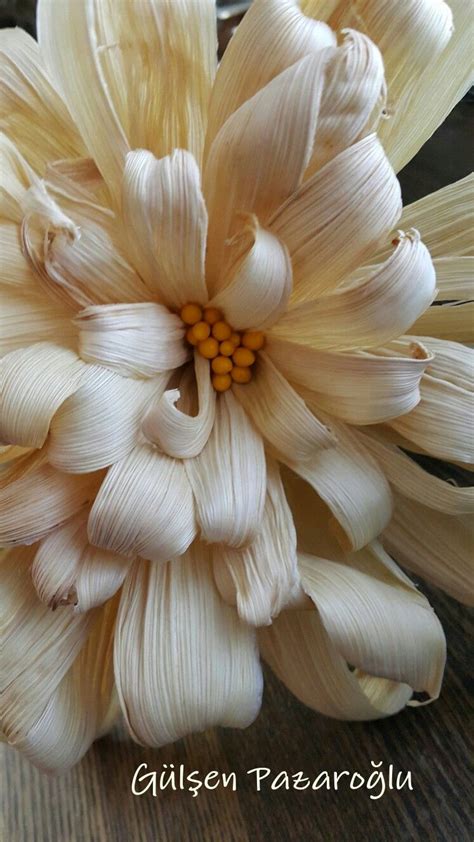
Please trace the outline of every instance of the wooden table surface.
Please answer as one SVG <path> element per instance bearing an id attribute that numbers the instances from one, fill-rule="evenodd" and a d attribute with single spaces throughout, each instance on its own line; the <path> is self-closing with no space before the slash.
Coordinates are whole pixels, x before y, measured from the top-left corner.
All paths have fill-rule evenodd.
<path id="1" fill-rule="evenodd" d="M 394 718 L 373 723 L 342 723 L 323 718 L 302 705 L 267 671 L 263 708 L 258 721 L 245 731 L 219 729 L 193 736 L 162 750 L 145 749 L 131 742 L 121 727 L 95 744 L 81 763 L 67 775 L 58 779 L 42 775 L 8 747 L 0 745 L 0 842 L 205 842 L 297 842 L 308 841 L 335 842 L 422 840 L 449 842 L 467 842 L 473 837 L 473 805 L 468 782 L 469 689 L 469 612 L 447 597 L 425 588 L 447 632 L 448 663 L 442 695 L 434 705 L 408 710 Z M 469 157 L 469 137 L 473 136 L 472 102 L 466 99 L 400 177 L 407 202 L 465 175 L 473 167 Z M 412 773 L 413 791 L 388 791 L 378 800 L 370 800 L 367 790 L 352 791 L 341 785 L 340 791 L 256 791 L 253 777 L 245 773 L 258 765 L 314 777 L 321 771 L 359 771 L 365 778 L 371 771 L 370 761 L 381 762 L 387 780 L 389 766 Z M 130 785 L 135 769 L 141 762 L 159 771 L 164 763 L 184 764 L 188 770 L 237 772 L 238 790 L 202 791 L 194 799 L 189 792 L 164 791 L 155 799 L 149 794 L 133 796 Z"/>

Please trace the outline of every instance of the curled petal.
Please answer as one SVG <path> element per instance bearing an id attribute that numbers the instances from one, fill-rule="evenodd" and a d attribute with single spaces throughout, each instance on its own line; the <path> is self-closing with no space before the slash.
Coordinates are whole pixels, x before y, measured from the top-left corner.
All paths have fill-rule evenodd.
<path id="1" fill-rule="evenodd" d="M 474 398 L 472 387 L 465 388 L 440 377 L 434 377 L 425 373 L 420 385 L 420 400 L 413 410 L 406 415 L 390 422 L 391 427 L 407 439 L 422 447 L 424 451 L 436 457 L 450 461 L 471 463 L 474 459 L 474 443 L 472 425 L 474 409 Z"/>
<path id="2" fill-rule="evenodd" d="M 267 344 L 269 356 L 287 378 L 303 388 L 299 390 L 308 404 L 317 411 L 321 409 L 349 423 L 360 425 L 380 423 L 409 412 L 416 406 L 420 399 L 420 381 L 433 356 L 420 344 L 403 340 L 391 343 L 386 349 L 378 349 L 371 352 L 331 353 L 316 350 L 307 345 L 271 338 Z"/>
<path id="3" fill-rule="evenodd" d="M 235 547 L 246 545 L 255 538 L 260 528 L 265 499 L 266 477 L 265 455 L 262 440 L 231 392 L 226 392 L 217 399 L 214 427 L 206 445 L 198 456 L 185 462 L 186 470 L 195 496 L 197 515 L 201 530 L 201 538 L 210 543 L 225 543 Z"/>
<path id="4" fill-rule="evenodd" d="M 51 343 L 37 343 L 26 348 L 12 352 L 2 359 L 0 366 L 0 393 L 1 399 L 0 422 L 0 440 L 4 443 L 10 443 L 38 448 L 42 447 L 48 435 L 50 423 L 56 411 L 65 400 L 78 389 L 85 366 L 73 352 Z"/>
<path id="5" fill-rule="evenodd" d="M 376 537 L 389 522 L 392 512 L 392 498 L 389 485 L 383 473 L 369 452 L 345 425 L 333 423 L 333 428 L 337 437 L 337 441 L 334 447 L 321 451 L 310 461 L 283 460 L 291 469 L 309 483 L 330 509 L 336 521 L 332 526 L 339 541 L 344 547 L 358 550 Z"/>
<path id="6" fill-rule="evenodd" d="M 131 558 L 137 555 L 156 561 L 164 561 L 185 551 L 196 535 L 196 528 L 192 492 L 182 463 L 158 452 L 149 446 L 142 445 L 136 447 L 127 457 L 110 468 L 93 504 L 88 521 L 88 536 L 91 544 Z"/>
<path id="7" fill-rule="evenodd" d="M 218 725 L 244 728 L 254 720 L 260 708 L 262 681 L 254 630 L 240 621 L 235 609 L 225 605 L 215 590 L 208 553 L 203 544 L 196 544 L 182 557 L 161 565 L 155 565 L 140 561 L 136 562 L 125 582 L 116 628 L 114 660 L 118 692 L 128 726 L 135 739 L 148 745 L 162 746 L 188 734 Z M 140 657 L 130 657 L 130 652 L 140 652 Z"/>
<path id="8" fill-rule="evenodd" d="M 208 360 L 196 353 L 194 361 L 199 409 L 196 413 L 191 414 L 193 393 L 194 389 L 187 372 L 183 376 L 179 389 L 171 389 L 164 392 L 150 407 L 142 424 L 142 431 L 151 442 L 158 444 L 165 453 L 176 458 L 193 458 L 201 452 L 207 441 L 213 427 L 215 415 L 216 393 L 212 386 Z"/>
<path id="9" fill-rule="evenodd" d="M 130 559 L 90 546 L 87 537 L 87 512 L 83 512 L 71 521 L 55 531 L 42 540 L 36 553 L 31 570 L 32 579 L 40 599 L 54 610 L 59 606 L 73 604 L 76 610 L 84 612 L 102 604 L 112 597 L 122 584 L 130 564 Z"/>
<path id="10" fill-rule="evenodd" d="M 279 372 L 265 352 L 260 352 L 257 370 L 252 380 L 244 386 L 234 386 L 235 394 L 261 434 L 270 444 L 277 454 L 283 458 L 302 460 L 308 460 L 321 448 L 331 447 L 334 443 L 334 438 L 330 430 L 320 422 L 309 410 L 302 399 Z"/>
<path id="11" fill-rule="evenodd" d="M 213 548 L 215 582 L 226 600 L 227 583 L 230 579 L 231 591 L 235 591 L 235 600 L 239 614 L 244 621 L 257 626 L 270 624 L 285 606 L 292 602 L 299 585 L 296 554 L 296 534 L 291 513 L 280 477 L 277 463 L 267 459 L 267 492 L 261 527 L 257 536 L 252 544 L 240 550 L 219 546 Z"/>
<path id="12" fill-rule="evenodd" d="M 33 550 L 22 548 L 10 552 L 2 563 L 2 605 L 5 609 L 2 643 L 2 669 L 8 677 L 8 685 L 2 688 L 2 727 L 7 741 L 28 757 L 30 761 L 46 772 L 63 773 L 80 760 L 93 741 L 104 732 L 114 715 L 114 684 L 111 646 L 117 606 L 112 601 L 100 612 L 81 616 L 65 610 L 53 612 L 38 600 L 31 581 L 29 567 Z"/>
<path id="13" fill-rule="evenodd" d="M 128 154 L 124 174 L 122 207 L 129 253 L 136 268 L 151 288 L 171 307 L 179 307 L 190 301 L 204 303 L 208 300 L 204 272 L 207 223 L 207 212 L 201 192 L 199 168 L 193 156 L 184 150 L 177 149 L 170 155 L 158 160 L 149 152 L 142 150 Z"/>
<path id="14" fill-rule="evenodd" d="M 140 433 L 140 424 L 149 402 L 166 388 L 169 375 L 165 374 L 146 381 L 127 378 L 108 369 L 97 366 L 88 366 L 83 376 L 80 388 L 63 403 L 52 420 L 48 445 L 48 459 L 58 470 L 70 473 L 85 473 L 106 467 L 125 457 L 137 444 Z"/>
<path id="15" fill-rule="evenodd" d="M 400 494 L 396 494 L 394 513 L 393 517 L 382 535 L 382 541 L 387 550 L 412 572 L 445 591 L 456 600 L 469 605 L 474 605 L 474 594 L 472 570 L 472 549 L 474 541 L 474 532 L 472 526 L 472 514 L 455 516 L 443 513 L 433 507 L 419 503 Z M 433 502 L 428 496 L 427 503 Z"/>
<path id="16" fill-rule="evenodd" d="M 151 303 L 121 304 L 89 307 L 79 313 L 75 320 L 79 330 L 79 352 L 82 358 L 90 362 L 106 366 L 124 375 L 152 377 L 158 373 L 178 367 L 186 361 L 188 353 L 183 341 L 184 335 L 184 327 L 179 317 L 169 312 L 162 305 Z"/>
<path id="17" fill-rule="evenodd" d="M 310 178 L 278 209 L 269 222 L 269 228 L 282 239 L 289 249 L 293 267 L 294 301 L 309 299 L 335 288 L 347 274 L 356 269 L 371 253 L 396 223 L 401 211 L 401 201 L 399 185 L 376 134 L 371 134 L 343 151 Z"/>
<path id="18" fill-rule="evenodd" d="M 332 294 L 291 307 L 280 319 L 272 332 L 276 336 L 293 338 L 300 342 L 306 342 L 313 347 L 328 350 L 347 350 L 379 346 L 403 334 L 427 308 L 434 299 L 436 287 L 436 275 L 430 255 L 416 231 L 411 231 L 406 235 L 399 231 L 395 252 L 381 266 L 368 269 L 364 280 Z"/>
<path id="19" fill-rule="evenodd" d="M 302 13 L 296 0 L 254 0 L 231 40 L 218 67 L 210 101 L 206 145 L 208 150 L 217 133 L 228 117 L 276 76 L 305 56 L 313 55 L 324 48 L 336 45 L 336 36 L 324 22 L 314 20 Z"/>
<path id="20" fill-rule="evenodd" d="M 209 214 L 207 269 L 213 291 L 220 286 L 226 240 L 236 233 L 236 213 L 255 213 L 264 225 L 269 217 L 299 186 L 312 152 L 320 99 L 324 80 L 324 68 L 331 51 L 322 51 L 314 55 L 308 55 L 278 75 L 229 117 L 218 133 L 210 149 L 204 173 L 203 187 Z"/>
<path id="21" fill-rule="evenodd" d="M 58 472 L 48 464 L 42 463 L 45 454 L 28 457 L 6 474 L 2 472 L 2 487 L 0 491 L 0 544 L 4 546 L 14 546 L 18 544 L 31 544 L 41 539 L 57 528 L 78 512 L 94 498 L 100 479 L 96 474 L 81 476 L 69 476 Z"/>
<path id="22" fill-rule="evenodd" d="M 322 94 L 315 146 L 305 177 L 309 177 L 335 156 L 356 141 L 366 132 L 371 122 L 376 124 L 381 113 L 385 94 L 384 66 L 380 52 L 374 43 L 360 32 L 345 28 L 343 42 L 330 59 L 326 68 L 326 82 Z M 378 105 L 379 115 L 375 110 Z"/>
<path id="23" fill-rule="evenodd" d="M 232 245 L 238 249 L 238 258 L 228 270 L 228 282 L 224 288 L 220 290 L 210 303 L 223 311 L 226 317 L 236 330 L 248 328 L 267 328 L 276 321 L 286 308 L 292 286 L 292 269 L 287 249 L 277 237 L 260 226 L 256 217 L 251 217 L 242 234 L 235 237 Z"/>

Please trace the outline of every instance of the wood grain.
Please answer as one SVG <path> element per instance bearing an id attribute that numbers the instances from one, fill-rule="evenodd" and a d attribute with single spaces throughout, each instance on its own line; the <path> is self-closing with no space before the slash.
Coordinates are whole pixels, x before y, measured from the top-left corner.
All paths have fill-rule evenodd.
<path id="1" fill-rule="evenodd" d="M 132 743 L 121 727 L 94 745 L 83 761 L 63 779 L 43 776 L 7 746 L 0 746 L 1 819 L 0 842 L 230 842 L 254 842 L 316 840 L 320 842 L 398 842 L 402 840 L 433 840 L 443 842 L 468 842 L 472 837 L 474 810 L 468 780 L 470 707 L 468 650 L 473 631 L 469 627 L 469 613 L 451 599 L 425 588 L 446 630 L 448 642 L 448 664 L 441 698 L 432 706 L 407 710 L 394 718 L 374 723 L 342 723 L 321 717 L 298 703 L 274 677 L 266 672 L 266 689 L 262 712 L 257 722 L 244 732 L 219 729 L 185 739 L 160 751 L 143 748 Z M 469 139 L 472 135 L 472 105 L 465 99 L 444 126 L 400 176 L 406 202 L 465 175 L 472 167 Z M 370 800 L 367 791 L 351 791 L 341 785 L 340 792 L 267 790 L 257 793 L 247 770 L 259 765 L 315 777 L 318 772 L 349 770 L 369 774 L 371 760 L 412 773 L 414 791 L 387 792 L 378 800 Z M 158 798 L 133 796 L 130 789 L 133 772 L 142 761 L 159 771 L 164 763 L 185 764 L 188 770 L 237 772 L 238 790 L 203 791 L 194 799 L 189 792 L 164 791 Z"/>

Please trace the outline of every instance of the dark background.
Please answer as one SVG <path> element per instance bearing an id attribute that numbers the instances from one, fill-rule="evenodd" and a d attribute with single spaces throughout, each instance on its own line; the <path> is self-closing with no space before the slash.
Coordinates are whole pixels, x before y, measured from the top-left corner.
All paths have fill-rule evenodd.
<path id="1" fill-rule="evenodd" d="M 268 670 L 263 707 L 257 722 L 244 732 L 220 729 L 192 736 L 162 750 L 145 749 L 132 743 L 121 727 L 94 745 L 84 760 L 63 779 L 45 777 L 10 749 L 1 746 L 2 813 L 1 842 L 187 842 L 287 842 L 349 842 L 415 840 L 439 840 L 443 842 L 467 842 L 473 838 L 473 804 L 468 780 L 470 707 L 468 646 L 472 636 L 469 612 L 449 598 L 420 583 L 445 627 L 448 643 L 448 664 L 441 698 L 431 706 L 407 710 L 394 718 L 372 723 L 343 723 L 323 718 L 300 704 Z M 400 176 L 405 204 L 464 176 L 472 170 L 473 98 L 468 94 Z M 260 765 L 313 777 L 321 771 L 352 770 L 368 777 L 371 761 L 382 761 L 387 779 L 389 765 L 412 773 L 414 791 L 388 792 L 372 802 L 366 790 L 330 792 L 255 791 L 254 778 L 246 775 L 247 770 Z M 142 761 L 160 772 L 163 763 L 185 764 L 187 769 L 237 771 L 238 791 L 201 792 L 196 799 L 189 794 L 166 790 L 157 798 L 131 796 L 130 785 L 134 771 Z M 34 35 L 34 0 L 0 0 L 0 26 L 21 25 Z M 221 24 L 221 45 L 226 44 L 234 20 Z"/>

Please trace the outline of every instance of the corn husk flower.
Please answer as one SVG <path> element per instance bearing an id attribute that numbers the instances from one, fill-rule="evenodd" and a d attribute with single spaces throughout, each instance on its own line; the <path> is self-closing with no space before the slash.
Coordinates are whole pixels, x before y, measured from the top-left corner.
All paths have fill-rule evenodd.
<path id="1" fill-rule="evenodd" d="M 39 0 L 39 46 L 21 29 L 0 34 L 1 266 L 0 293 L 1 406 L 0 543 L 9 549 L 0 564 L 2 599 L 2 736 L 43 768 L 59 771 L 70 767 L 113 722 L 119 702 L 133 738 L 157 746 L 214 725 L 245 727 L 257 716 L 263 688 L 259 652 L 297 697 L 328 716 L 355 720 L 383 717 L 439 693 L 445 658 L 444 632 L 426 600 L 392 558 L 466 602 L 472 492 L 431 476 L 406 454 L 414 451 L 468 466 L 472 463 L 471 386 L 472 297 L 468 202 L 472 181 L 468 178 L 404 209 L 395 172 L 414 155 L 469 86 L 472 7 L 466 0 L 302 0 L 255 0 L 217 68 L 215 10 L 212 0 Z"/>

